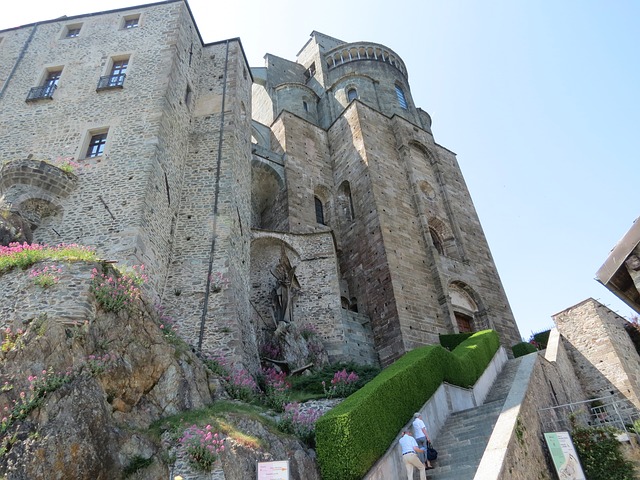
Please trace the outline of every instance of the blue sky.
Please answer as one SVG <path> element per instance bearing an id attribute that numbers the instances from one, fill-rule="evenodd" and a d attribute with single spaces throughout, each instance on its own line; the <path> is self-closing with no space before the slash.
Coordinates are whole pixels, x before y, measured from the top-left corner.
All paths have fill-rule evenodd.
<path id="1" fill-rule="evenodd" d="M 293 60 L 313 29 L 349 42 L 365 40 L 384 44 L 401 56 L 406 64 L 414 102 L 432 115 L 435 141 L 456 152 L 523 338 L 554 325 L 550 316 L 591 296 L 626 317 L 632 311 L 593 279 L 611 249 L 640 214 L 636 198 L 640 143 L 640 28 L 640 3 L 632 1 L 600 2 L 593 0 L 534 1 L 484 0 L 349 1 L 325 0 L 316 4 L 295 0 L 249 1 L 219 2 L 208 0 L 190 0 L 190 5 L 205 43 L 240 36 L 251 66 L 262 66 L 265 52 Z M 43 20 L 146 3 L 140 0 L 93 2 L 82 0 L 24 0 L 3 6 L 0 29 Z"/>

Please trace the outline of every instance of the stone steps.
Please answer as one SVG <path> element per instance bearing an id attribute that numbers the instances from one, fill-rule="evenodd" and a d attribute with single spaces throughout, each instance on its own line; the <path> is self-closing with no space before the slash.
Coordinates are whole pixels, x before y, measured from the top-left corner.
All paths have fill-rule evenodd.
<path id="1" fill-rule="evenodd" d="M 512 359 L 507 362 L 491 389 L 483 405 L 470 409 L 454 413 L 447 420 L 434 442 L 434 446 L 438 452 L 438 459 L 433 462 L 434 469 L 427 471 L 428 478 L 434 480 L 473 480 L 485 449 L 501 411 L 516 374 L 521 359 Z"/>

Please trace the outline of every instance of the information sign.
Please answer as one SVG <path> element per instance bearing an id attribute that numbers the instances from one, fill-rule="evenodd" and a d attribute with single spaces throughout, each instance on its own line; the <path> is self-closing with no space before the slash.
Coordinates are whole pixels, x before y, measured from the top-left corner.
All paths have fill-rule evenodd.
<path id="1" fill-rule="evenodd" d="M 560 480 L 586 480 L 571 438 L 568 432 L 552 432 L 544 434 L 555 468 Z"/>
<path id="2" fill-rule="evenodd" d="M 289 480 L 289 460 L 284 461 L 258 462 L 258 471 L 257 480 Z"/>

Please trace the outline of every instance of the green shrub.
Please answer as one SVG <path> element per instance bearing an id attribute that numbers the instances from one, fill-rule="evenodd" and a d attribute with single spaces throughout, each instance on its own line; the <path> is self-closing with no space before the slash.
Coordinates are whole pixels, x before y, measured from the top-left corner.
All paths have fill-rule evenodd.
<path id="1" fill-rule="evenodd" d="M 597 480 L 601 479 L 614 480 L 630 480 L 635 478 L 633 464 L 625 459 L 620 448 L 620 443 L 616 437 L 616 430 L 610 427 L 589 427 L 587 428 L 575 428 L 571 433 L 572 438 L 587 480 Z"/>
<path id="2" fill-rule="evenodd" d="M 474 334 L 472 333 L 460 333 L 458 334 L 444 334 L 439 335 L 440 345 L 446 349 L 452 351 L 461 343 Z"/>
<path id="3" fill-rule="evenodd" d="M 547 331 L 540 332 L 533 335 L 533 340 L 537 343 L 538 347 L 539 350 L 543 350 L 547 348 L 547 346 L 550 334 L 550 330 L 545 330 Z"/>
<path id="4" fill-rule="evenodd" d="M 472 385 L 485 369 L 499 345 L 497 334 L 492 331 L 483 331 L 473 335 L 459 345 L 452 354 L 440 346 L 428 346 L 419 348 L 407 353 L 380 373 L 377 377 L 320 418 L 316 424 L 316 442 L 318 459 L 323 477 L 335 480 L 352 480 L 361 479 L 371 467 L 384 453 L 411 416 L 434 394 L 444 380 L 460 386 Z"/>
<path id="5" fill-rule="evenodd" d="M 361 365 L 350 362 L 340 362 L 330 364 L 315 372 L 309 375 L 290 377 L 288 379 L 292 385 L 292 390 L 298 392 L 304 392 L 316 394 L 324 394 L 322 381 L 329 385 L 336 372 L 343 370 L 350 372 L 354 372 L 358 375 L 359 379 L 356 383 L 356 388 L 360 388 L 373 379 L 376 375 L 380 373 L 380 368 L 376 366 L 366 365 Z"/>
<path id="6" fill-rule="evenodd" d="M 537 347 L 527 342 L 522 342 L 513 346 L 512 349 L 515 358 L 517 358 L 537 351 Z"/>

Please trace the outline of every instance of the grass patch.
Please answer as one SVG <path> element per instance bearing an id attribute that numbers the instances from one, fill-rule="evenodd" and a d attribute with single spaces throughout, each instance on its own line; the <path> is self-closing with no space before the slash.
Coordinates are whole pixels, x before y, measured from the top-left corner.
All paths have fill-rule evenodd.
<path id="1" fill-rule="evenodd" d="M 275 422 L 266 417 L 262 414 L 267 411 L 262 407 L 228 401 L 219 401 L 206 408 L 186 411 L 154 422 L 149 429 L 150 434 L 158 441 L 164 432 L 171 432 L 172 436 L 178 439 L 186 428 L 192 425 L 211 425 L 213 429 L 232 438 L 241 444 L 251 448 L 266 448 L 262 440 L 237 430 L 235 426 L 226 419 L 229 414 L 247 417 L 253 420 L 261 422 L 271 430 L 276 431 Z"/>
<path id="2" fill-rule="evenodd" d="M 62 244 L 52 247 L 45 245 L 12 243 L 9 247 L 0 246 L 0 274 L 9 272 L 15 268 L 27 269 L 37 262 L 44 260 L 59 261 L 97 261 L 97 257 L 95 251 L 90 248 L 74 244 L 70 245 Z"/>

